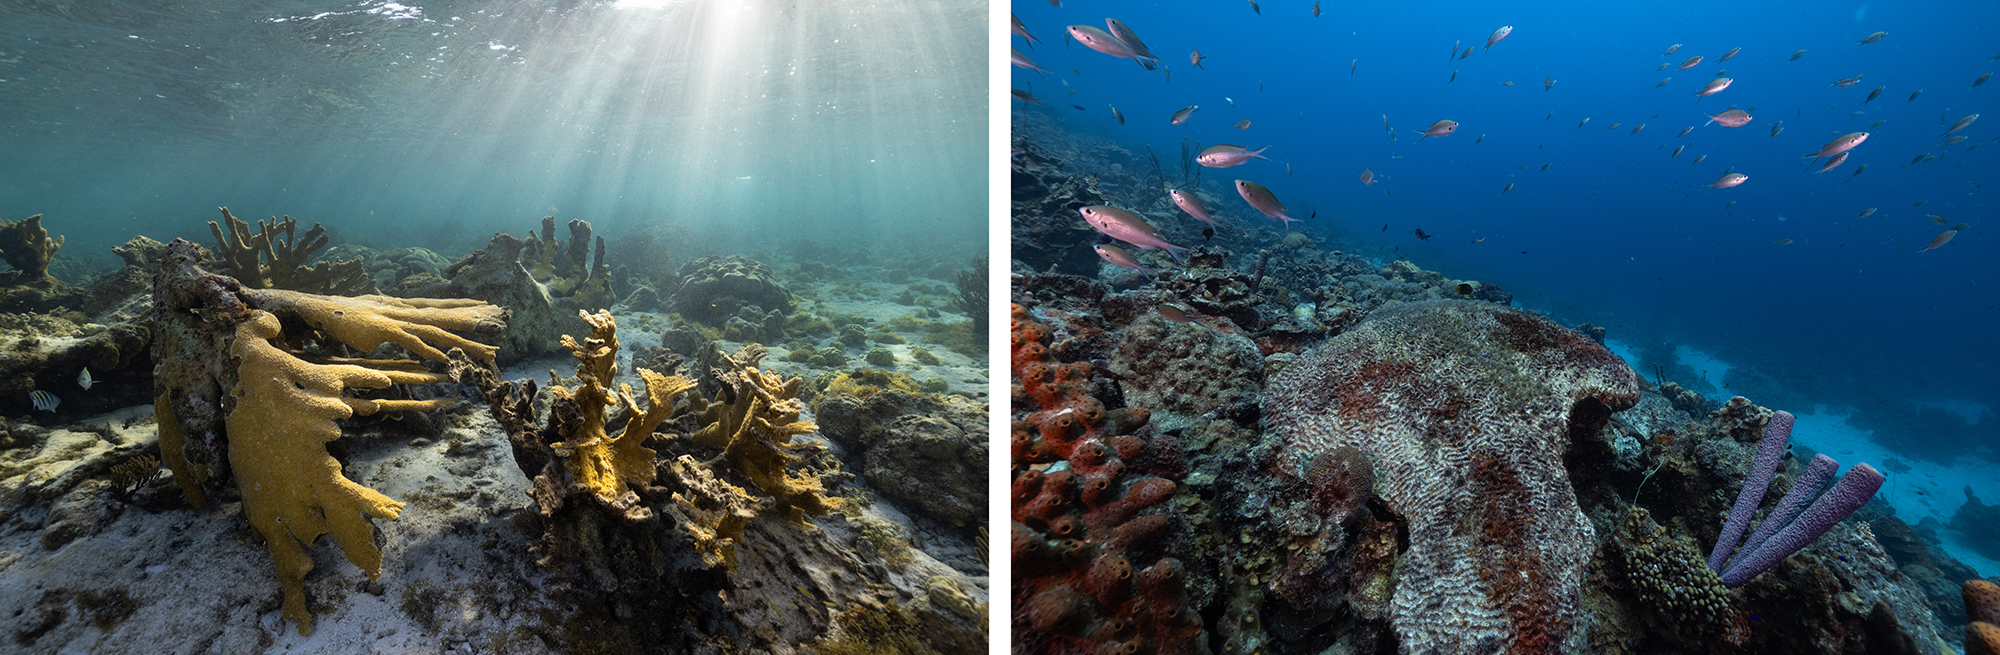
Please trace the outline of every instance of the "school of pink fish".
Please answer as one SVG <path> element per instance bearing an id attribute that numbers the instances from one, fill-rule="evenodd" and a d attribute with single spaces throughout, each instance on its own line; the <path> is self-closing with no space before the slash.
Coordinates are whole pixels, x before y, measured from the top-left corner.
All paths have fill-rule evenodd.
<path id="1" fill-rule="evenodd" d="M 1106 17 L 1104 29 L 1084 24 L 1067 26 L 1067 37 L 1096 52 L 1138 63 L 1146 71 L 1158 70 L 1171 83 L 1171 73 L 1143 42 L 1134 29 L 1115 18 Z M 1186 248 L 1171 242 L 1136 213 L 1110 206 L 1091 206 L 1080 210 L 1086 221 L 1112 239 L 1122 241 L 1142 251 L 1156 248 L 1176 257 Z M 1860 130 L 1841 135 L 1801 158 L 1813 159 L 1806 170 L 1822 174 L 1844 165 L 1871 134 Z M 1237 179 L 1234 185 L 1241 199 L 1255 211 L 1279 222 L 1280 229 L 1288 229 L 1291 223 L 1300 222 L 1269 188 L 1248 179 Z M 1229 143 L 1205 147 L 1192 161 L 1206 168 L 1231 168 L 1273 159 L 1264 155 L 1272 146 L 1251 149 Z M 1215 215 L 1194 190 L 1175 187 L 1167 190 L 1173 205 L 1213 230 L 1220 227 Z M 1737 129 L 1753 121 L 1754 106 L 1746 110 L 1733 105 L 1721 111 L 1705 114 L 1709 119 L 1705 124 Z M 1133 253 L 1113 245 L 1098 245 L 1098 254 L 1107 262 L 1124 268 L 1147 271 Z M 1733 88 L 1737 79 L 1719 71 L 1693 95 L 1695 103 Z M 1453 135 L 1461 125 L 1453 119 L 1440 119 L 1415 131 L 1419 141 Z M 1949 125 L 1939 137 L 1946 147 L 1960 143 L 1967 137 L 1954 135 L 1971 127 L 1980 116 L 1974 112 Z M 1730 169 L 1705 186 L 1712 190 L 1732 188 L 1747 183 L 1750 176 Z M 1175 126 L 1203 124 L 1194 117 L 1201 108 L 1192 103 L 1173 113 L 1168 122 Z M 1490 50 L 1512 35 L 1514 26 L 1501 26 L 1488 34 L 1481 50 Z M 1662 62 L 1655 70 L 1674 68 L 1685 71 L 1701 67 L 1705 56 L 1695 55 L 1678 62 Z M 1463 61 L 1474 52 L 1461 38 L 1452 45 L 1446 62 Z M 1051 73 L 1014 49 L 1012 64 L 1045 76 Z M 1030 48 L 1040 43 L 1017 17 L 1012 18 L 1012 33 L 1026 40 Z M 1364 188 L 1388 179 L 1371 167 L 1358 174 Z M 1741 46 L 1731 47 L 1712 60 L 1716 63 L 1731 61 L 1746 51 Z M 1946 231 L 1921 250 L 1929 251 L 1951 242 L 1956 231 Z M 1189 49 L 1188 65 L 1206 70 L 1201 49 Z M 1830 83 L 1836 88 L 1858 85 L 1864 76 L 1859 74 Z M 1876 86 L 1858 105 L 1867 105 L 1881 96 L 1889 85 Z M 1860 46 L 1885 40 L 1887 32 L 1875 32 L 1857 41 Z M 1390 144 L 1398 142 L 1397 131 L 1384 115 L 1383 126 Z M 1693 142 L 1674 145 L 1668 158 L 1678 158 Z M 1784 130 L 1782 121 L 1773 122 L 1768 138 L 1775 139 Z M 1935 155 L 1925 152 L 1912 161 L 1911 166 L 1936 159 Z M 1014 97 L 1030 102 L 1042 101 L 1017 88 Z M 1661 53 L 1671 57 L 1685 46 L 1675 42 Z M 1807 51 L 1799 48 L 1782 61 L 1798 61 Z M 1252 121 L 1245 117 L 1232 124 L 1237 129 L 1247 129 Z M 1544 76 L 1544 91 L 1553 91 L 1554 76 Z M 1681 129 L 1673 139 L 1687 138 L 1696 126 Z M 1707 154 L 1697 154 L 1692 162 L 1698 166 L 1708 158 Z M 1868 168 L 1864 163 L 1846 178 L 1850 180 Z M 1359 58 L 1350 65 L 1350 77 L 1358 72 Z M 1643 122 L 1629 132 L 1635 136 L 1647 126 Z M 1500 193 L 1511 191 L 1516 183 L 1510 180 Z M 1666 86 L 1672 78 L 1660 79 L 1655 88 Z M 1447 82 L 1455 81 L 1461 71 L 1453 70 Z M 1976 87 L 1988 79 L 1984 74 L 1972 83 Z M 1909 95 L 1913 103 L 1922 92 L 1921 88 Z M 1121 126 L 1125 122 L 1114 106 L 1113 112 Z M 1235 111 L 1237 99 L 1224 98 Z M 1250 4 L 1261 16 L 1261 8 L 1252 0 Z M 1870 129 L 1881 127 L 1886 121 L 1876 121 Z M 1487 134 L 1481 134 L 1474 144 L 1483 142 Z M 1319 7 L 1315 4 L 1312 15 L 1319 17 Z M 1293 170 L 1289 162 L 1285 167 L 1288 177 Z M 1613 121 L 1610 129 L 1617 129 L 1622 123 Z M 1306 121 L 1306 113 L 1299 113 L 1299 122 Z M 1591 121 L 1583 117 L 1578 128 Z M 1501 86 L 1514 86 L 1508 79 Z M 1875 213 L 1872 208 L 1861 217 Z"/>

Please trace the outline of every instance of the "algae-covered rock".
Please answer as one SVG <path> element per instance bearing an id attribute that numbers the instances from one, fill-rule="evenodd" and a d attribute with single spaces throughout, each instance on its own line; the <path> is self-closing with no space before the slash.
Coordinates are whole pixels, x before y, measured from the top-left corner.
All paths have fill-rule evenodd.
<path id="1" fill-rule="evenodd" d="M 960 524 L 984 515 L 986 499 L 985 464 L 989 450 L 987 416 L 985 405 L 953 397 L 938 397 L 889 388 L 861 399 L 851 394 L 831 394 L 821 399 L 816 412 L 822 434 L 862 454 L 864 476 L 885 495 L 905 501 L 922 514 Z"/>
<path id="2" fill-rule="evenodd" d="M 885 368 L 894 367 L 897 359 L 891 351 L 881 348 L 875 348 L 867 352 L 863 360 L 872 365 Z"/>
<path id="3" fill-rule="evenodd" d="M 1152 312 L 1136 320 L 1124 333 L 1111 360 L 1111 371 L 1122 378 L 1125 398 L 1130 406 L 1145 408 L 1152 412 L 1151 422 L 1163 431 L 1191 426 L 1202 415 L 1228 405 L 1247 407 L 1255 404 L 1262 379 L 1263 358 L 1256 345 L 1239 333 L 1225 333 L 1203 325 L 1170 323 Z"/>
<path id="4" fill-rule="evenodd" d="M 687 318 L 711 325 L 720 325 L 747 306 L 755 306 L 766 312 L 789 312 L 792 294 L 777 284 L 777 277 L 769 267 L 760 262 L 739 256 L 703 257 L 683 265 L 679 273 L 679 287 L 674 295 L 673 308 Z"/>
<path id="5" fill-rule="evenodd" d="M 62 308 L 74 308 L 84 300 L 85 290 L 67 285 L 48 274 L 49 263 L 67 239 L 63 236 L 51 237 L 41 221 L 42 216 L 38 214 L 13 223 L 0 218 L 0 260 L 6 261 L 14 270 L 0 272 L 0 312 L 45 312 Z"/>

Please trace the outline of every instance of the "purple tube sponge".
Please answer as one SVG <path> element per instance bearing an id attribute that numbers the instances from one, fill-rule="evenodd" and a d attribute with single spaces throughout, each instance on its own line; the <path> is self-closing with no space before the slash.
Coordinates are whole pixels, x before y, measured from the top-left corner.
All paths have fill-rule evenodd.
<path id="1" fill-rule="evenodd" d="M 1884 477 L 1865 462 L 1853 467 L 1836 482 L 1832 489 L 1819 496 L 1805 512 L 1779 530 L 1776 535 L 1730 566 L 1721 576 L 1724 586 L 1736 587 L 1776 565 L 1791 554 L 1809 544 L 1867 502 L 1883 483 Z"/>
<path id="2" fill-rule="evenodd" d="M 1740 542 L 1752 519 L 1785 452 L 1795 416 L 1782 410 L 1774 412 L 1767 425 L 1767 429 L 1749 473 L 1711 554 L 1709 568 L 1718 572 L 1722 571 L 1736 545 Z"/>
<path id="3" fill-rule="evenodd" d="M 1790 490 L 1748 539 L 1742 543 L 1724 570 L 1739 564 L 1750 554 L 1755 551 L 1771 536 L 1790 523 L 1816 499 L 1821 495 L 1832 482 L 1839 466 L 1836 460 L 1823 454 L 1817 454 Z"/>

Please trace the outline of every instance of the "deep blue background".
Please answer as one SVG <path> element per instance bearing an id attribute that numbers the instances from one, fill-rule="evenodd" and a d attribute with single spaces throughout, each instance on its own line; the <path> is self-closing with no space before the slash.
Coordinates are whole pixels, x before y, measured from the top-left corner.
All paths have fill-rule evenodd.
<path id="1" fill-rule="evenodd" d="M 1992 207 L 2000 120 L 1994 104 L 2000 81 L 1970 87 L 1979 74 L 2000 69 L 1997 3 L 1741 3 L 1703 6 L 1648 3 L 1325 3 L 1322 17 L 1311 16 L 1311 3 L 1272 0 L 1257 15 L 1244 3 L 1015 3 L 1013 11 L 1043 43 L 1032 50 L 1017 36 L 1013 45 L 1052 73 L 1047 79 L 1015 67 L 1012 86 L 1033 89 L 1072 130 L 1111 136 L 1133 149 L 1177 153 L 1182 139 L 1270 148 L 1273 160 L 1211 173 L 1216 190 L 1237 176 L 1261 182 L 1292 208 L 1318 208 L 1306 230 L 1342 238 L 1390 241 L 1399 255 L 1449 275 L 1500 283 L 1523 306 L 1609 327 L 1614 340 L 1670 339 L 1810 391 L 1812 401 L 1895 415 L 1919 403 L 1958 400 L 1999 407 L 2000 301 Z M 1107 15 L 1125 21 L 1171 69 L 1171 79 L 1063 39 L 1071 23 L 1103 27 Z M 1872 133 L 1841 168 L 1816 176 L 1801 156 L 1852 130 Z M 1996 420 L 1991 412 L 1934 447 L 1992 454 Z M 1743 128 L 1697 127 L 1687 138 L 1674 135 L 1735 104 L 1756 116 Z M 1941 146 L 1941 119 L 1985 112 L 1961 144 Z M 1944 249 L 1918 254 L 1939 231 L 1929 213 L 1971 225 Z M 1460 122 L 1456 135 L 1417 142 L 1418 131 L 1441 118 Z M 1692 96 L 1722 68 L 1735 83 L 1698 104 Z M 1703 187 L 1732 168 L 1750 179 L 1740 187 L 1708 191 Z M 1233 219 L 1261 219 L 1230 193 L 1220 210 Z M 1203 107 L 1188 124 L 1168 126 L 1171 113 L 1190 103 Z M 1509 38 L 1483 51 L 1486 36 L 1502 24 L 1515 26 Z M 1390 244 L 1347 241 L 1330 246 L 1379 253 Z M 1707 58 L 1692 70 L 1654 69 L 1696 55 Z M 1475 47 L 1469 59 L 1446 59 L 1453 40 Z M 1369 167 L 1390 180 L 1366 188 L 1356 178 Z M 1862 83 L 1842 89 L 1829 83 L 1859 73 Z M 1879 44 L 1855 44 L 1875 30 L 1889 33 Z M 1198 47 L 1209 58 L 1196 70 L 1187 55 Z M 1106 106 L 1122 109 L 1129 123 L 1119 127 Z M 1876 85 L 1888 87 L 1874 103 L 1861 102 Z M 1382 127 L 1384 113 L 1399 136 L 1392 144 Z M 1409 235 L 1417 226 L 1438 236 L 1428 242 Z M 1942 159 L 1905 167 L 1924 151 Z M 1715 60 L 1732 46 L 1743 51 L 1726 63 Z"/>

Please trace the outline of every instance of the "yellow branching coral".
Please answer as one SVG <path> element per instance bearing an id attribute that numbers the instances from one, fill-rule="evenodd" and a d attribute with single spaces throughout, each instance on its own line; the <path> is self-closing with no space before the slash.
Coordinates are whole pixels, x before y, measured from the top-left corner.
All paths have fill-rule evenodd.
<path id="1" fill-rule="evenodd" d="M 627 423 L 615 438 L 607 432 L 605 411 L 614 401 L 607 387 L 615 376 L 618 345 L 615 322 L 607 310 L 594 315 L 579 310 L 579 315 L 593 331 L 581 344 L 569 335 L 563 335 L 562 343 L 579 362 L 577 376 L 582 383 L 574 390 L 554 386 L 551 390 L 558 400 L 572 400 L 581 408 L 582 422 L 567 441 L 551 444 L 552 451 L 563 458 L 571 477 L 609 503 L 615 504 L 635 486 L 644 487 L 655 479 L 654 451 L 643 446 L 644 441 L 661 423 L 672 416 L 677 396 L 695 387 L 695 382 L 682 377 L 661 375 L 645 368 L 637 370 L 647 385 L 648 407 L 640 411 L 629 385 L 621 385 L 616 399 L 627 411 Z"/>
<path id="2" fill-rule="evenodd" d="M 787 467 L 825 449 L 820 442 L 791 443 L 793 436 L 817 432 L 817 425 L 798 420 L 805 404 L 796 397 L 803 378 L 786 379 L 756 368 L 766 350 L 759 344 L 750 344 L 722 360 L 732 369 L 722 375 L 724 388 L 721 401 L 707 407 L 702 418 L 703 427 L 692 436 L 699 445 L 723 450 L 722 458 L 767 493 L 775 495 L 789 520 L 802 527 L 814 528 L 805 515 L 825 515 L 844 506 L 839 499 L 829 497 L 818 475 L 804 470 L 794 475 Z"/>
<path id="3" fill-rule="evenodd" d="M 250 234 L 249 224 L 233 216 L 227 208 L 220 208 L 226 225 L 208 222 L 218 246 L 217 254 L 229 263 L 234 276 L 246 287 L 281 289 L 344 295 L 372 292 L 377 289 L 360 260 L 323 261 L 313 266 L 306 266 L 314 252 L 327 246 L 328 240 L 324 228 L 316 222 L 302 237 L 296 236 L 297 220 L 290 217 L 260 221 L 258 234 Z"/>
<path id="4" fill-rule="evenodd" d="M 374 578 L 380 574 L 381 554 L 375 545 L 369 517 L 395 519 L 404 504 L 342 477 L 340 464 L 325 452 L 324 445 L 341 437 L 335 420 L 383 411 L 429 410 L 451 400 L 360 400 L 341 396 L 347 388 L 380 388 L 399 383 L 417 384 L 449 381 L 449 375 L 403 370 L 382 370 L 354 364 L 310 364 L 287 353 L 270 342 L 281 334 L 281 322 L 271 313 L 255 309 L 250 320 L 238 325 L 231 356 L 239 362 L 237 387 L 230 392 L 236 403 L 226 420 L 230 463 L 243 496 L 244 512 L 270 549 L 284 593 L 284 616 L 299 623 L 300 634 L 309 634 L 311 614 L 306 609 L 302 583 L 313 562 L 303 548 L 330 531 L 349 561 Z"/>
<path id="5" fill-rule="evenodd" d="M 358 350 L 370 353 L 385 343 L 394 343 L 425 359 L 442 362 L 447 361 L 443 349 L 460 348 L 483 361 L 492 362 L 498 347 L 478 343 L 451 333 L 446 330 L 475 331 L 498 329 L 503 310 L 496 306 L 469 299 L 405 299 L 374 295 L 351 297 L 335 297 L 273 289 L 258 292 L 252 303 L 264 309 L 288 308 L 313 327 Z"/>

